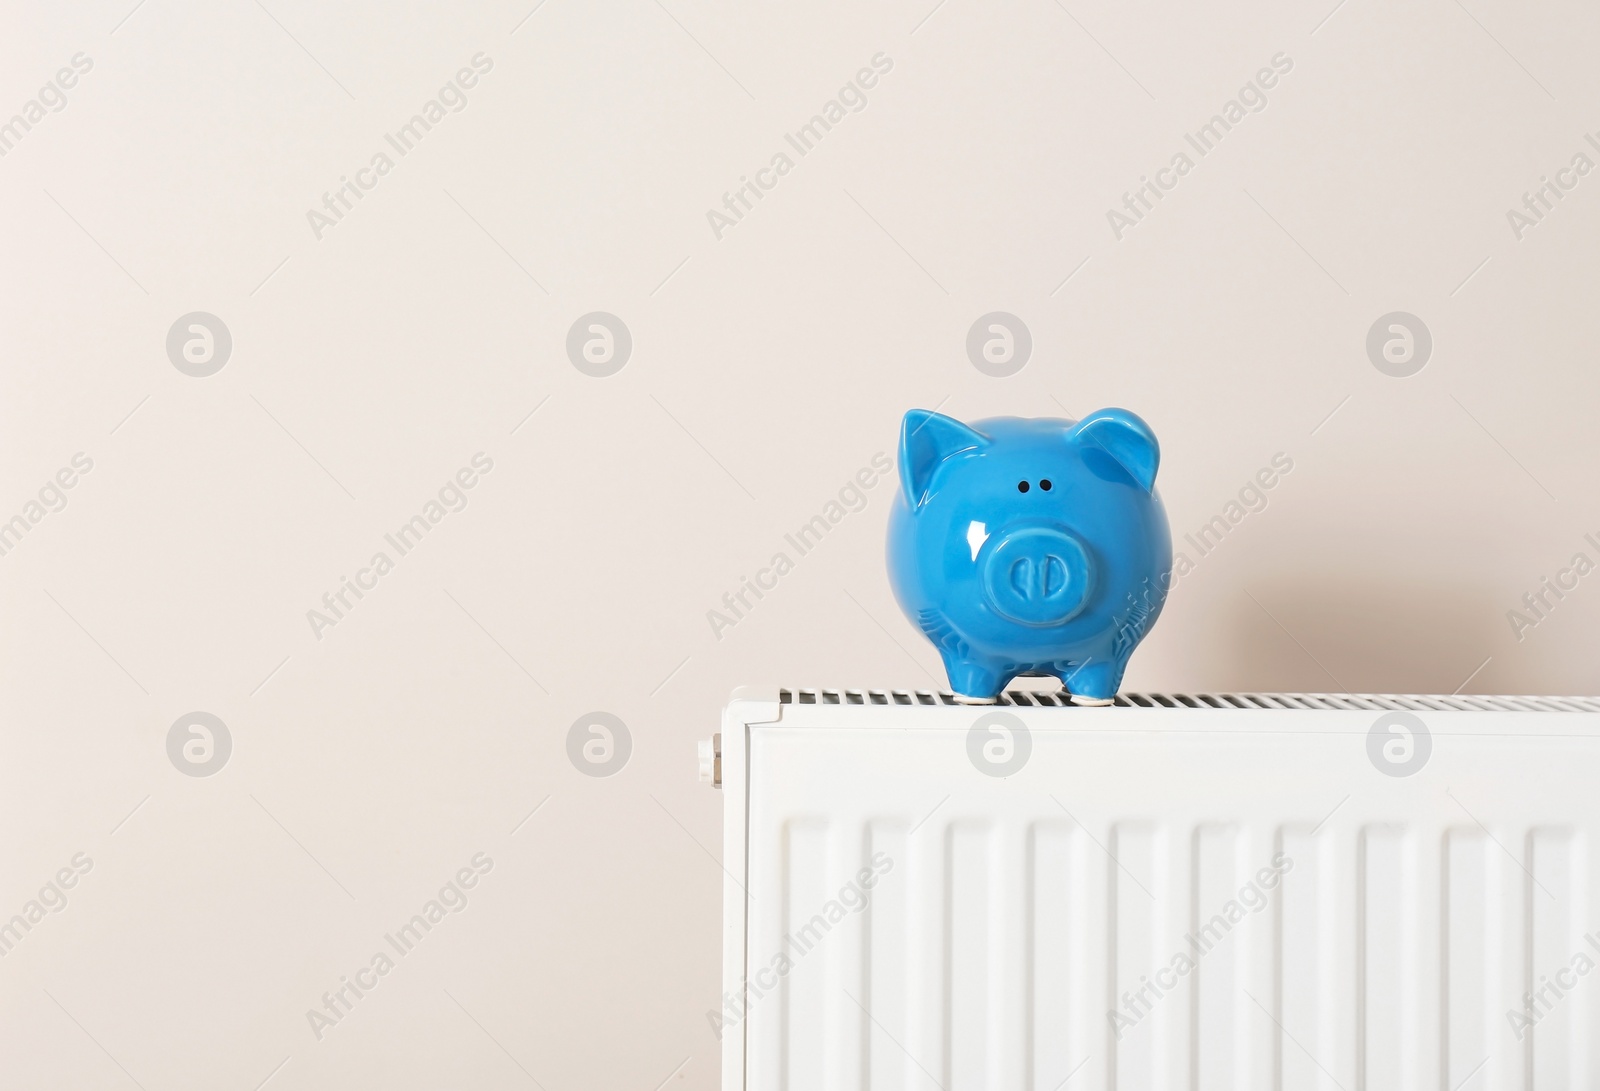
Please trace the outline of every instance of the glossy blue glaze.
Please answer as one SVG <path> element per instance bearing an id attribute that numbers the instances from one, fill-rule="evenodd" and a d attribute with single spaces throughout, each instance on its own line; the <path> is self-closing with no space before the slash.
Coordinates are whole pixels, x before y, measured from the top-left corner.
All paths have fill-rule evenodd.
<path id="1" fill-rule="evenodd" d="M 1160 446 L 1144 421 L 1123 409 L 1102 409 L 1080 420 L 997 417 L 966 424 L 936 413 L 913 409 L 904 417 L 899 450 L 900 490 L 889 520 L 888 565 L 892 586 L 903 611 L 939 648 L 954 694 L 977 701 L 994 699 L 1017 674 L 1056 675 L 1077 700 L 1099 703 L 1115 696 L 1129 658 L 1164 605 L 1172 564 L 1171 534 L 1155 484 Z"/>

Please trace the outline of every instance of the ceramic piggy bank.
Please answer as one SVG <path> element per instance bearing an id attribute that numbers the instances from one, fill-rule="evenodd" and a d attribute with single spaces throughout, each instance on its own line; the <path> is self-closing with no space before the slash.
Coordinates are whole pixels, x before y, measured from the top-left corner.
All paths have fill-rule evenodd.
<path id="1" fill-rule="evenodd" d="M 998 417 L 966 424 L 931 411 L 911 410 L 904 417 L 899 447 L 900 492 L 889 518 L 888 566 L 893 589 L 903 610 L 939 649 L 956 699 L 971 703 L 989 703 L 1017 675 L 1056 676 L 1076 704 L 1109 704 L 1116 693 L 1131 655 L 1162 609 L 1173 562 L 1165 510 L 1154 488 L 1159 459 L 1158 441 L 1144 421 L 1129 411 L 1109 407 L 1080 420 Z"/>

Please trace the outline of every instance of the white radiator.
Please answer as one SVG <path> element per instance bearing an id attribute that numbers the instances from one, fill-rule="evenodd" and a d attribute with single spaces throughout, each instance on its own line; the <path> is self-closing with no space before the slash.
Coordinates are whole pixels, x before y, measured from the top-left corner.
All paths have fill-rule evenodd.
<path id="1" fill-rule="evenodd" d="M 1600 826 L 1600 700 L 1577 698 L 1126 694 L 1109 708 L 1072 708 L 1049 696 L 1011 693 L 989 709 L 955 705 L 946 694 L 803 690 L 737 695 L 725 712 L 717 752 L 702 757 L 725 791 L 724 1007 L 706 1016 L 721 1031 L 726 1091 L 1195 1089 L 1466 1090 L 1600 1088 L 1600 869 L 1590 866 Z"/>

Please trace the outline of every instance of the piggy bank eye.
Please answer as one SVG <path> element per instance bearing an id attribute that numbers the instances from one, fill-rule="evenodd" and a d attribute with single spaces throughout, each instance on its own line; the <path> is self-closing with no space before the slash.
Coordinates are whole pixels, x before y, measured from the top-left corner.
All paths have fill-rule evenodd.
<path id="1" fill-rule="evenodd" d="M 1018 482 L 1017 488 L 1020 493 L 1027 493 L 1030 487 L 1029 482 L 1025 480 Z"/>
<path id="2" fill-rule="evenodd" d="M 1039 484 L 1041 489 L 1045 491 L 1050 491 L 1052 487 L 1052 482 L 1048 479 L 1042 479 Z"/>

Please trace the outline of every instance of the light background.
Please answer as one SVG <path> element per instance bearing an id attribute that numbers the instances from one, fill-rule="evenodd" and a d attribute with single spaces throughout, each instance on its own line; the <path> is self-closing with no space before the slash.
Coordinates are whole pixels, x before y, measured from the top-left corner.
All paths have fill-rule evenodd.
<path id="1" fill-rule="evenodd" d="M 1518 241 L 1505 215 L 1600 129 L 1600 10 L 1573 2 L 1528 8 L 1499 0 L 1193 5 L 1036 0 L 740 5 L 698 0 L 420 4 L 146 3 L 6 6 L 0 38 L 0 122 L 81 51 L 94 68 L 0 163 L 0 519 L 10 519 L 79 451 L 94 467 L 1 563 L 0 916 L 9 918 L 80 851 L 94 868 L 0 963 L 0 1085 L 68 1088 L 716 1087 L 720 796 L 694 781 L 694 750 L 736 684 L 934 685 L 938 659 L 894 606 L 882 569 L 887 480 L 720 640 L 706 616 L 896 437 L 899 414 L 917 405 L 968 418 L 1134 408 L 1162 438 L 1161 488 L 1179 545 L 1281 451 L 1295 468 L 1177 589 L 1126 678 L 1128 689 L 1594 693 L 1600 579 L 1586 579 L 1519 640 L 1506 615 L 1599 533 L 1593 353 L 1600 177 L 1588 177 Z M 305 1016 L 477 852 L 495 862 L 469 898 L 319 1042 Z M 1105 215 L 1280 51 L 1294 70 L 1139 224 L 1117 241 Z M 494 463 L 468 499 L 319 640 L 305 616 L 479 451 Z M 480 51 L 493 70 L 345 219 L 316 239 L 305 215 Z M 705 216 L 880 52 L 894 67 L 840 125 L 720 241 Z M 602 309 L 628 323 L 634 353 L 613 378 L 580 375 L 563 348 L 575 318 Z M 168 327 L 192 310 L 218 315 L 234 338 L 227 366 L 207 379 L 182 375 L 165 356 Z M 998 309 L 1028 324 L 1034 355 L 1015 377 L 987 378 L 965 356 L 968 326 Z M 1435 348 L 1419 375 L 1391 379 L 1366 358 L 1367 329 L 1391 310 L 1421 317 Z M 634 751 L 616 776 L 586 777 L 567 758 L 568 726 L 599 709 L 627 723 Z M 226 722 L 234 753 L 213 777 L 183 776 L 166 755 L 168 728 L 192 709 Z"/>

